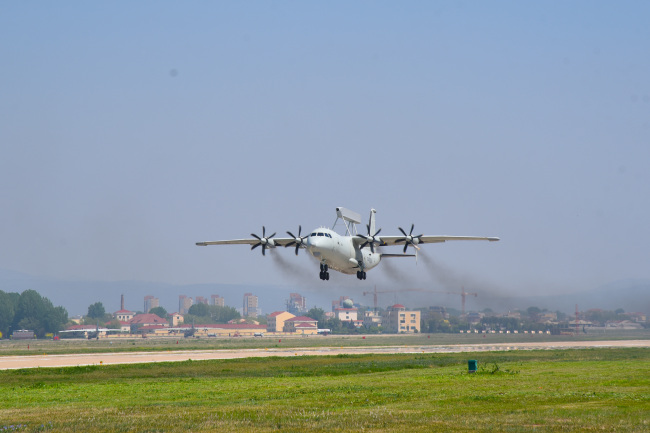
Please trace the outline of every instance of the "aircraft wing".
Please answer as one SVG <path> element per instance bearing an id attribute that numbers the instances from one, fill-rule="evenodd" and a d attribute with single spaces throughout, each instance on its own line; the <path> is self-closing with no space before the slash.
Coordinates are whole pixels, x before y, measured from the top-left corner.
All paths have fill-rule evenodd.
<path id="1" fill-rule="evenodd" d="M 254 245 L 260 243 L 260 240 L 255 238 L 251 238 L 249 239 L 245 239 L 223 240 L 216 241 L 198 242 L 196 244 L 197 246 L 220 245 L 235 245 L 239 244 L 250 245 Z M 294 238 L 272 238 L 272 239 L 276 246 L 285 246 L 289 243 L 295 240 Z"/>
<path id="2" fill-rule="evenodd" d="M 448 241 L 467 240 L 477 240 L 494 241 L 498 241 L 501 239 L 497 237 L 487 237 L 465 236 L 453 236 L 439 235 L 435 236 L 427 235 L 419 236 L 418 237 L 420 240 L 419 244 L 426 243 L 440 243 Z M 394 245 L 404 245 L 403 241 L 399 243 L 395 242 L 398 240 L 403 240 L 406 236 L 380 236 L 383 245 L 389 246 Z"/>

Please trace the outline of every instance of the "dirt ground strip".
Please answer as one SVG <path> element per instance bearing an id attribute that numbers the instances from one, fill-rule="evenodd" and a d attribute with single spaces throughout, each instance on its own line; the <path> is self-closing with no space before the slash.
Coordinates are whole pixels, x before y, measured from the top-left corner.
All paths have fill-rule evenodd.
<path id="1" fill-rule="evenodd" d="M 208 350 L 153 352 L 109 353 L 53 355 L 6 356 L 0 358 L 0 370 L 28 368 L 121 364 L 184 361 L 191 360 L 227 359 L 255 357 L 318 355 L 419 353 L 447 353 L 522 350 L 544 350 L 615 347 L 619 348 L 630 347 L 650 347 L 650 340 L 619 340 L 621 341 L 543 342 L 483 344 L 425 346 L 351 347 L 286 348 L 226 350 Z"/>

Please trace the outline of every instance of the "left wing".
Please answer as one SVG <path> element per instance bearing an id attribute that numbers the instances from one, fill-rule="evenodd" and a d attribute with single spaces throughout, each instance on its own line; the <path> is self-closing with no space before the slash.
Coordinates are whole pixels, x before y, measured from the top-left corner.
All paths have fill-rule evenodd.
<path id="1" fill-rule="evenodd" d="M 239 244 L 250 245 L 254 245 L 260 243 L 260 239 L 251 238 L 249 239 L 221 240 L 217 241 L 197 242 L 196 244 L 197 246 L 220 245 L 234 245 Z M 269 238 L 268 241 L 273 241 L 272 245 L 279 246 L 285 246 L 289 243 L 296 240 L 293 238 Z"/>

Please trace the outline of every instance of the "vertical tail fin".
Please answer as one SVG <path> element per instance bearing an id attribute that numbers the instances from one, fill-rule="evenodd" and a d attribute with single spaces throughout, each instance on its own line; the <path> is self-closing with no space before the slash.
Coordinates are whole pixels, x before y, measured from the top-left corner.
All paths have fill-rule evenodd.
<path id="1" fill-rule="evenodd" d="M 371 209 L 370 213 L 369 224 L 369 232 L 368 234 L 372 236 L 376 233 L 376 229 L 375 218 L 376 211 L 375 209 Z"/>

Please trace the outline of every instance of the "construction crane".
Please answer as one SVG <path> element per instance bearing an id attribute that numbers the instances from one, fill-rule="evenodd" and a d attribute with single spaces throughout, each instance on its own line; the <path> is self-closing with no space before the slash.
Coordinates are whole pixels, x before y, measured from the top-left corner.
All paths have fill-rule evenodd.
<path id="1" fill-rule="evenodd" d="M 461 313 L 463 317 L 465 314 L 465 306 L 466 296 L 472 296 L 476 297 L 479 295 L 476 293 L 471 293 L 465 292 L 464 287 L 462 287 L 460 295 L 461 295 L 462 313 Z M 459 293 L 454 293 L 457 294 Z"/>
<path id="2" fill-rule="evenodd" d="M 379 291 L 378 292 L 375 285 L 374 291 L 367 291 L 363 292 L 363 296 L 373 293 L 374 309 L 376 312 L 377 308 L 377 295 L 384 293 L 411 292 L 415 291 L 418 292 L 436 293 L 457 295 L 461 296 L 461 310 L 463 317 L 465 314 L 465 305 L 467 296 L 472 296 L 476 297 L 479 295 L 477 293 L 473 293 L 465 292 L 464 287 L 462 288 L 460 293 L 456 292 L 442 291 L 433 290 L 417 288 L 401 289 Z"/>

